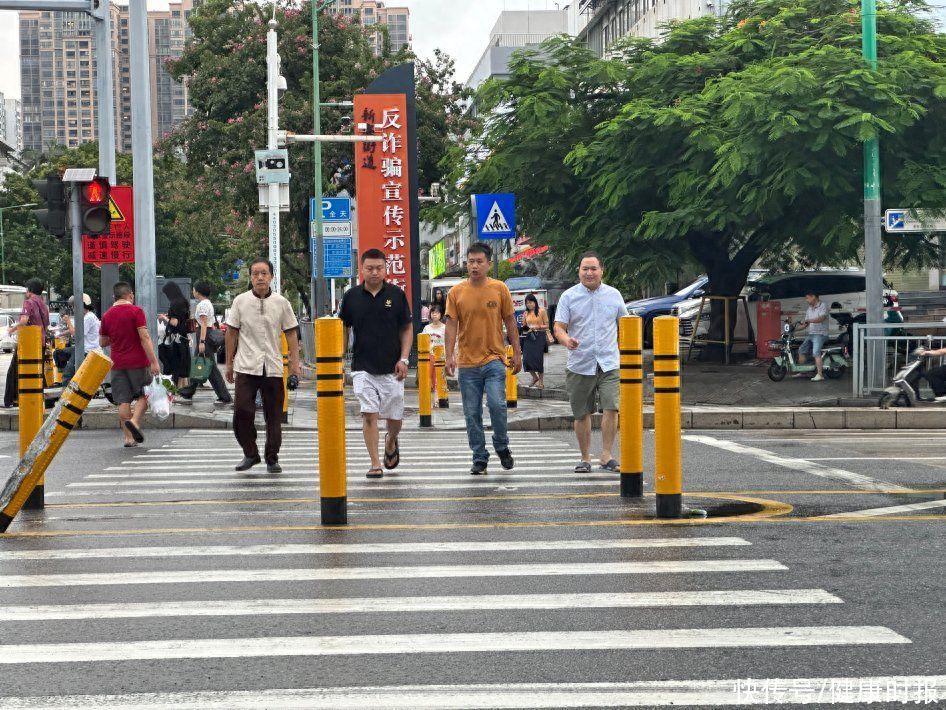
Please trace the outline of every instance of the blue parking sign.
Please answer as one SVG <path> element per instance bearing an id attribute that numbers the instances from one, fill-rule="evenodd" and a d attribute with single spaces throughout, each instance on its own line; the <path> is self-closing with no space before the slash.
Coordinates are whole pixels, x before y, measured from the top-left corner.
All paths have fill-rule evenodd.
<path id="1" fill-rule="evenodd" d="M 490 194 L 476 194 L 472 196 L 472 204 L 473 218 L 477 226 L 477 236 L 479 240 L 498 239 L 510 239 L 516 237 L 515 205 L 515 195 L 511 193 L 494 193 Z"/>
<path id="2" fill-rule="evenodd" d="M 347 222 L 351 220 L 351 199 L 347 197 L 322 198 L 322 218 L 323 222 Z M 310 221 L 315 221 L 316 217 L 316 202 L 315 198 L 310 198 Z"/>

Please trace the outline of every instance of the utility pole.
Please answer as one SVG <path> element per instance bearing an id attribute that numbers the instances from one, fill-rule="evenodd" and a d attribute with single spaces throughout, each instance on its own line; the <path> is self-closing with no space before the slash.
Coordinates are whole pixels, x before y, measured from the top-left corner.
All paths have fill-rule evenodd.
<path id="1" fill-rule="evenodd" d="M 73 318 L 75 330 L 74 341 L 74 350 L 76 368 L 84 361 L 84 306 L 83 302 L 84 282 L 82 251 L 82 226 L 83 222 L 80 205 L 80 184 L 76 182 L 69 182 L 69 209 L 72 247 L 73 251 L 72 265 L 73 279 Z"/>
<path id="2" fill-rule="evenodd" d="M 91 14 L 94 19 L 96 58 L 96 95 L 98 110 L 98 146 L 99 160 L 98 175 L 107 178 L 112 186 L 117 184 L 114 111 L 113 63 L 111 37 L 110 0 L 100 0 L 92 5 Z M 118 281 L 119 269 L 118 264 L 102 264 L 101 269 L 101 308 L 102 314 L 113 302 L 113 286 Z"/>
<path id="3" fill-rule="evenodd" d="M 267 111 L 268 115 L 267 148 L 272 151 L 278 149 L 278 109 L 279 87 L 279 60 L 276 28 L 278 26 L 274 16 L 268 23 L 267 40 Z M 268 230 L 269 258 L 274 267 L 272 290 L 277 293 L 281 293 L 280 202 L 280 186 L 277 182 L 268 184 Z"/>
<path id="4" fill-rule="evenodd" d="M 882 220 L 879 139 L 875 137 L 864 142 L 864 215 L 867 324 L 882 324 L 884 315 L 883 292 L 883 255 L 881 229 Z M 862 0 L 862 48 L 863 56 L 872 71 L 877 71 L 876 0 Z M 877 377 L 884 367 L 883 354 L 878 341 L 865 341 L 868 345 L 868 371 Z"/>
<path id="5" fill-rule="evenodd" d="M 153 194 L 153 172 L 150 77 L 146 0 L 129 0 L 129 18 L 131 61 L 132 117 L 132 134 L 135 227 L 135 286 L 136 302 L 145 312 L 147 326 L 153 341 L 157 343 L 157 307 L 156 284 L 155 228 Z"/>

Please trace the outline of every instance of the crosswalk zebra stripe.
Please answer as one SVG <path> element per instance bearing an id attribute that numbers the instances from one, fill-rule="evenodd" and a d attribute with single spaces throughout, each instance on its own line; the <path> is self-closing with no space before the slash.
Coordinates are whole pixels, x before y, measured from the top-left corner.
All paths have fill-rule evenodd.
<path id="1" fill-rule="evenodd" d="M 844 603 L 841 599 L 821 589 L 782 590 L 712 590 L 677 592 L 601 593 L 439 596 L 421 597 L 384 597 L 317 599 L 274 599 L 178 601 L 44 605 L 0 606 L 0 621 L 97 620 L 131 618 L 198 617 L 274 615 L 464 611 L 543 610 L 604 608 L 657 608 L 666 607 L 799 605 Z"/>
<path id="2" fill-rule="evenodd" d="M 749 685 L 745 679 L 685 680 L 589 683 L 535 683 L 456 685 L 405 685 L 370 687 L 336 687 L 238 691 L 216 691 L 0 698 L 0 706 L 14 710 L 65 710 L 79 707 L 109 710 L 254 710 L 294 710 L 302 707 L 314 710 L 518 710 L 558 708 L 715 707 L 745 707 L 774 702 L 777 694 L 779 704 L 863 705 L 868 702 L 909 703 L 916 697 L 917 689 L 930 689 L 941 696 L 946 688 L 946 676 L 880 676 L 862 677 L 776 678 L 765 681 L 769 690 L 762 691 L 763 680 Z"/>
<path id="3" fill-rule="evenodd" d="M 502 486 L 507 490 L 537 489 L 546 488 L 580 488 L 587 487 L 614 488 L 618 483 L 605 481 L 567 481 L 527 482 L 517 481 L 515 477 L 501 478 L 496 477 L 483 479 L 473 483 L 459 483 L 462 479 L 458 476 L 456 484 L 444 483 L 401 485 L 393 485 L 385 483 L 347 485 L 348 492 L 354 491 L 457 490 L 475 489 L 484 491 L 493 490 L 495 486 Z M 114 492 L 127 496 L 197 494 L 218 494 L 244 491 L 257 492 L 268 490 L 279 492 L 313 492 L 313 486 L 275 485 L 266 489 L 259 485 L 239 484 L 241 485 L 218 485 L 214 487 L 174 488 L 129 488 Z M 101 496 L 109 490 L 78 490 L 70 489 L 66 491 L 54 491 L 46 493 L 46 497 L 82 497 Z M 174 480 L 173 485 L 183 485 Z M 311 482 L 315 483 L 316 479 L 312 477 Z"/>
<path id="4" fill-rule="evenodd" d="M 89 474 L 84 479 L 90 481 L 94 480 L 103 482 L 129 480 L 147 480 L 155 478 L 184 478 L 196 476 L 195 471 L 181 471 L 170 466 L 171 470 L 135 470 L 124 473 Z M 396 471 L 387 473 L 393 480 L 404 481 L 422 481 L 457 480 L 457 473 L 415 476 L 401 474 L 401 466 Z M 255 476 L 252 470 L 247 473 L 235 472 L 231 466 L 229 471 L 199 471 L 200 478 L 230 478 L 235 481 L 245 481 Z M 519 473 L 514 469 L 509 475 L 526 480 L 543 480 L 548 479 L 561 480 L 567 475 L 560 471 L 536 474 L 530 473 L 525 474 Z M 614 482 L 616 478 L 613 473 L 602 473 L 600 474 L 582 474 L 574 480 L 610 481 Z M 284 473 L 313 473 L 305 480 L 318 480 L 318 475 L 309 466 L 307 471 L 299 467 L 283 466 Z M 286 480 L 284 476 L 279 476 L 270 480 Z M 462 467 L 458 472 L 466 473 L 468 467 Z M 262 468 L 260 477 L 270 475 L 262 473 Z"/>
<path id="5" fill-rule="evenodd" d="M 218 479 L 197 477 L 188 479 L 173 478 L 150 480 L 134 477 L 130 479 L 113 481 L 106 480 L 82 481 L 66 484 L 66 488 L 88 488 L 144 486 L 190 485 L 222 484 L 226 482 Z M 232 475 L 231 481 L 244 485 L 253 485 L 277 487 L 285 483 L 314 482 L 318 480 L 318 475 L 298 476 L 288 476 L 284 474 L 276 478 L 251 477 Z M 567 485 L 589 485 L 593 484 L 616 485 L 616 478 L 612 475 L 610 481 L 606 479 L 590 479 L 565 481 L 552 479 L 536 485 L 562 484 Z M 457 475 L 449 476 L 440 476 L 436 477 L 389 475 L 389 481 L 411 482 L 429 480 L 457 480 Z M 520 480 L 511 475 L 508 482 Z"/>
<path id="6" fill-rule="evenodd" d="M 738 537 L 667 537 L 655 538 L 567 540 L 534 540 L 385 543 L 350 543 L 187 546 L 101 548 L 81 548 L 5 551 L 1 561 L 24 560 L 41 560 L 188 557 L 231 556 L 316 555 L 440 553 L 467 552 L 546 551 L 611 549 L 631 549 L 697 547 L 750 546 L 750 542 Z"/>
<path id="7" fill-rule="evenodd" d="M 23 664 L 184 659 L 415 654 L 424 653 L 500 653 L 504 652 L 727 648 L 792 647 L 892 644 L 910 644 L 910 640 L 885 627 L 877 626 L 820 626 L 812 627 L 713 628 L 589 631 L 362 635 L 358 636 L 312 636 L 206 639 L 182 639 L 124 642 L 119 641 L 99 642 L 0 645 L 0 664 Z"/>
<path id="8" fill-rule="evenodd" d="M 449 578 L 610 575 L 779 571 L 788 569 L 776 560 L 738 560 L 701 560 L 534 564 L 440 565 L 373 567 L 344 567 L 325 569 L 263 569 L 181 570 L 94 573 L 20 575 L 10 574 L 0 576 L 0 588 L 62 587 L 71 586 L 112 586 L 146 584 L 180 584 L 230 582 L 319 581 L 338 580 Z"/>

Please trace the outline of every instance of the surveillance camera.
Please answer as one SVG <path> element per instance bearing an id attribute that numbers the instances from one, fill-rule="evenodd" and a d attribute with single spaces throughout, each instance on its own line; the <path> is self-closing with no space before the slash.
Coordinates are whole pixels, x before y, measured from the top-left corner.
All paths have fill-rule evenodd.
<path id="1" fill-rule="evenodd" d="M 287 83 L 285 77 L 281 75 L 279 75 L 276 82 L 278 95 L 281 97 L 286 93 L 287 89 Z"/>

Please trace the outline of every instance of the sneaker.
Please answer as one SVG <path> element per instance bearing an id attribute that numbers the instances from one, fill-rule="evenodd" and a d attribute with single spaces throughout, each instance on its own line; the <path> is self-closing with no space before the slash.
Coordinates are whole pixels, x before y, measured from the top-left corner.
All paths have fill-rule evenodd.
<path id="1" fill-rule="evenodd" d="M 811 378 L 812 383 L 813 382 L 817 382 L 824 381 L 825 378 L 822 375 L 818 374 L 815 377 Z"/>
<path id="2" fill-rule="evenodd" d="M 474 461 L 470 470 L 471 475 L 485 475 L 487 472 L 487 462 L 483 461 Z"/>
<path id="3" fill-rule="evenodd" d="M 497 455 L 499 456 L 501 464 L 503 469 L 507 470 L 511 470 L 514 466 L 514 459 L 512 455 L 510 450 L 508 448 L 501 451 L 497 451 Z"/>

